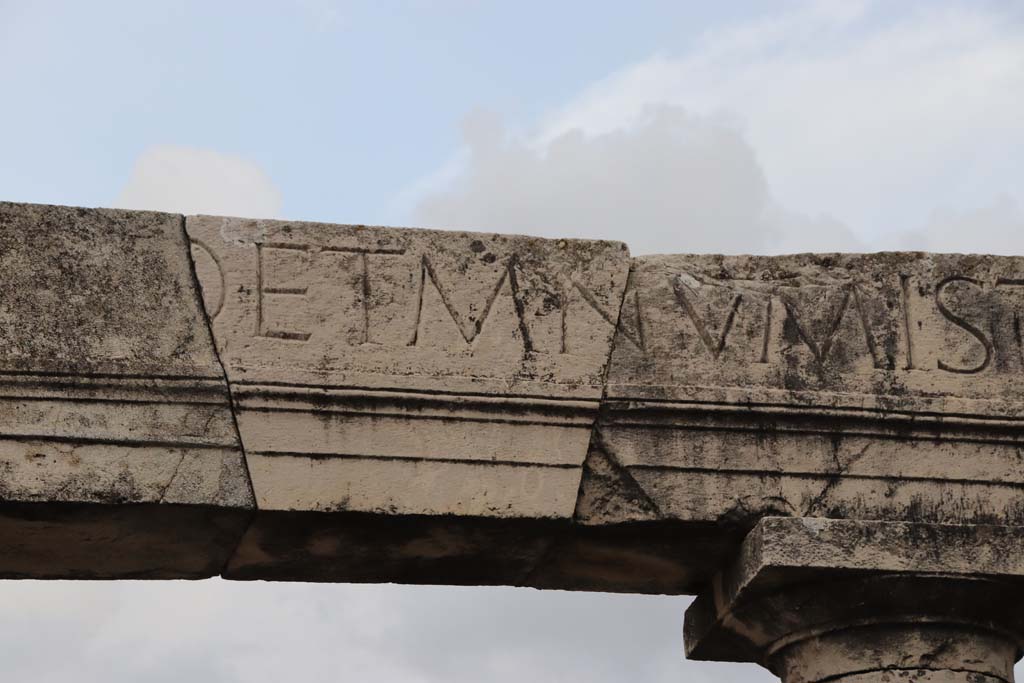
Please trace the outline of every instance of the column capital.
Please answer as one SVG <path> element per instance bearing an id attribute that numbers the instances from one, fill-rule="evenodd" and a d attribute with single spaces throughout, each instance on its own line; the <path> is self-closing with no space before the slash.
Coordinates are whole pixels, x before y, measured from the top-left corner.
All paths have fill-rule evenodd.
<path id="1" fill-rule="evenodd" d="M 1013 527 L 950 525 L 799 518 L 765 518 L 749 533 L 733 563 L 718 574 L 687 611 L 685 633 L 687 654 L 691 659 L 758 662 L 775 673 L 786 683 L 913 681 L 992 683 L 1013 680 L 1012 670 L 1024 643 L 1024 615 L 1019 608 L 1024 590 L 1024 531 Z"/>

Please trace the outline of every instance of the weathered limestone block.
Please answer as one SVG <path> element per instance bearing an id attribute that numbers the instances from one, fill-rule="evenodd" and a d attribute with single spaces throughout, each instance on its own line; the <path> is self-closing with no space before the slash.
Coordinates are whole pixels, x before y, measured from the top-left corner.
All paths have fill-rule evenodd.
<path id="1" fill-rule="evenodd" d="M 895 681 L 1013 683 L 1013 666 L 1024 646 L 1024 617 L 1019 609 L 1024 593 L 1024 529 L 1012 527 L 793 518 L 763 518 L 743 543 L 736 559 L 722 570 L 686 612 L 685 637 L 689 658 L 758 662 L 780 676 L 784 683 Z"/>
<path id="2" fill-rule="evenodd" d="M 508 582 L 522 576 L 546 547 L 546 533 L 526 532 L 518 522 L 568 522 L 574 511 L 581 470 L 602 393 L 604 375 L 628 269 L 627 248 L 617 243 L 256 220 L 200 216 L 186 221 L 216 343 L 227 373 L 260 513 L 227 572 L 234 577 L 378 579 Z M 458 567 L 473 564 L 465 578 Z"/>
<path id="3" fill-rule="evenodd" d="M 864 255 L 730 256 L 653 256 L 634 259 L 608 375 L 607 395 L 585 471 L 576 519 L 593 527 L 630 524 L 638 528 L 671 522 L 665 533 L 679 537 L 680 525 L 714 530 L 723 543 L 707 552 L 721 562 L 742 534 L 764 515 L 1015 525 L 1024 522 L 1024 460 L 1021 455 L 1024 414 L 1024 347 L 1020 322 L 1024 309 L 1024 258 L 901 253 Z M 688 560 L 676 560 L 679 590 L 700 571 L 686 571 Z M 672 558 L 649 548 L 636 548 L 652 561 Z"/>
<path id="4" fill-rule="evenodd" d="M 41 578 L 200 577 L 218 574 L 240 536 L 254 504 L 230 408 L 226 384 L 206 325 L 189 260 L 182 217 L 158 213 L 0 203 L 0 422 L 0 576 Z"/>

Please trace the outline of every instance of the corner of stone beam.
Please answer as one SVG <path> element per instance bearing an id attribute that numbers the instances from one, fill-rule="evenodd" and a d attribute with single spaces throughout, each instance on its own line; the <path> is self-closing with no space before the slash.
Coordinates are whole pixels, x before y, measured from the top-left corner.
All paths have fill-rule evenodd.
<path id="1" fill-rule="evenodd" d="M 253 504 L 224 381 L 209 337 L 196 333 L 206 327 L 192 275 L 180 216 L 154 212 L 0 203 L 0 231 L 5 247 L 0 273 L 5 284 L 4 313 L 18 323 L 0 328 L 0 399 L 7 417 L 0 440 L 0 541 L 6 549 L 0 562 L 0 576 L 12 578 L 201 578 L 218 574 L 241 534 Z"/>
<path id="2" fill-rule="evenodd" d="M 684 629 L 687 654 L 691 659 L 758 662 L 789 683 L 874 681 L 884 674 L 931 681 L 1013 681 L 1013 666 L 1024 646 L 1024 618 L 1018 609 L 1024 590 L 1024 531 L 1017 527 L 956 525 L 798 518 L 763 518 L 747 538 L 732 564 L 720 572 L 687 610 Z"/>
<path id="3" fill-rule="evenodd" d="M 603 392 L 603 381 L 629 268 L 628 251 L 622 243 L 202 216 L 188 216 L 186 222 L 204 302 L 229 385 L 258 511 L 224 574 L 229 578 L 501 584 L 527 582 L 570 522 L 592 428 Z"/>

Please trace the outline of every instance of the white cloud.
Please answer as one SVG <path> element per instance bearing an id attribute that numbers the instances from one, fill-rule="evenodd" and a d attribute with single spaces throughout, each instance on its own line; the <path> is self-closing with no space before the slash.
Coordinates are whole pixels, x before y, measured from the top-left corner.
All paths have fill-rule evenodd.
<path id="1" fill-rule="evenodd" d="M 634 254 L 657 252 L 762 252 L 782 249 L 855 250 L 859 245 L 848 230 L 835 220 L 807 217 L 784 209 L 772 199 L 765 177 L 751 147 L 734 125 L 721 117 L 692 115 L 672 107 L 647 108 L 641 119 L 629 127 L 589 136 L 574 129 L 538 143 L 512 139 L 492 115 L 478 113 L 468 118 L 463 128 L 468 154 L 459 174 L 446 169 L 447 187 L 436 189 L 421 201 L 415 215 L 418 223 L 439 227 L 478 228 L 498 231 L 625 240 Z"/>
<path id="2" fill-rule="evenodd" d="M 911 232 L 903 237 L 900 248 L 925 251 L 983 253 L 1014 255 L 1024 255 L 1024 211 L 1010 196 L 1001 196 L 986 206 L 969 210 L 960 210 L 947 207 L 936 209 L 923 229 Z"/>
<path id="3" fill-rule="evenodd" d="M 344 15 L 341 8 L 341 3 L 336 0 L 294 0 L 296 5 L 306 16 L 316 29 L 320 31 L 331 31 L 344 26 Z"/>
<path id="4" fill-rule="evenodd" d="M 951 251 L 1022 252 L 1013 228 L 976 209 L 997 201 L 1024 203 L 1020 162 L 1024 149 L 1024 14 L 991 4 L 899 6 L 872 2 L 820 1 L 791 5 L 789 12 L 705 34 L 692 48 L 678 55 L 660 54 L 623 68 L 581 91 L 517 139 L 478 116 L 466 129 L 466 150 L 404 194 L 420 197 L 414 220 L 434 225 L 627 240 L 634 253 L 707 251 L 736 252 L 852 251 L 899 247 L 915 239 L 899 235 L 945 231 L 945 237 L 913 242 Z M 945 225 L 956 215 L 977 219 L 970 231 L 951 232 Z M 937 203 L 947 207 L 946 217 L 934 215 Z"/>
<path id="5" fill-rule="evenodd" d="M 687 599 L 662 596 L 605 595 L 503 588 L 463 588 L 210 581 L 198 582 L 0 582 L 0 634 L 5 644 L 4 672 L 9 679 L 53 683 L 71 678 L 80 683 L 147 680 L 157 683 L 190 680 L 217 683 L 276 683 L 287 680 L 321 683 L 349 680 L 371 683 L 453 683 L 585 680 L 610 683 L 627 679 L 671 683 L 684 679 L 698 683 L 751 683 L 775 679 L 751 665 L 685 663 L 683 659 L 681 624 Z"/>
<path id="6" fill-rule="evenodd" d="M 577 128 L 593 136 L 636 126 L 650 106 L 671 104 L 699 114 L 726 112 L 738 120 L 763 165 L 773 193 L 781 204 L 817 214 L 830 214 L 872 236 L 918 226 L 930 212 L 937 196 L 961 209 L 984 204 L 1002 192 L 1024 197 L 1019 168 L 1024 148 L 1024 21 L 1009 7 L 978 3 L 952 7 L 929 4 L 917 10 L 902 10 L 910 5 L 821 2 L 802 5 L 779 17 L 705 35 L 695 48 L 677 56 L 659 55 L 624 68 L 586 89 L 545 120 L 538 136 L 541 145 Z"/>
<path id="7" fill-rule="evenodd" d="M 159 145 L 148 148 L 140 155 L 125 186 L 116 201 L 115 207 L 156 210 L 194 214 L 201 213 L 269 218 L 278 216 L 281 208 L 281 195 L 265 171 L 251 161 L 205 149 L 170 145 Z"/>

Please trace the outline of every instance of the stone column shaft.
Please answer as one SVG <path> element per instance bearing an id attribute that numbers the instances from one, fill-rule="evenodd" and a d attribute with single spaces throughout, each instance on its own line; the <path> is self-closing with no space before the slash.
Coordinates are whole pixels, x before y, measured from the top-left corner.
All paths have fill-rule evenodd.
<path id="1" fill-rule="evenodd" d="M 829 631 L 800 634 L 791 642 L 781 644 L 767 659 L 768 666 L 786 683 L 818 683 L 826 681 L 841 683 L 886 683 L 900 681 L 947 683 L 1009 683 L 1013 681 L 1013 665 L 1016 659 L 1016 644 L 1009 635 L 969 625 L 917 620 L 891 623 L 862 622 L 848 624 Z"/>

